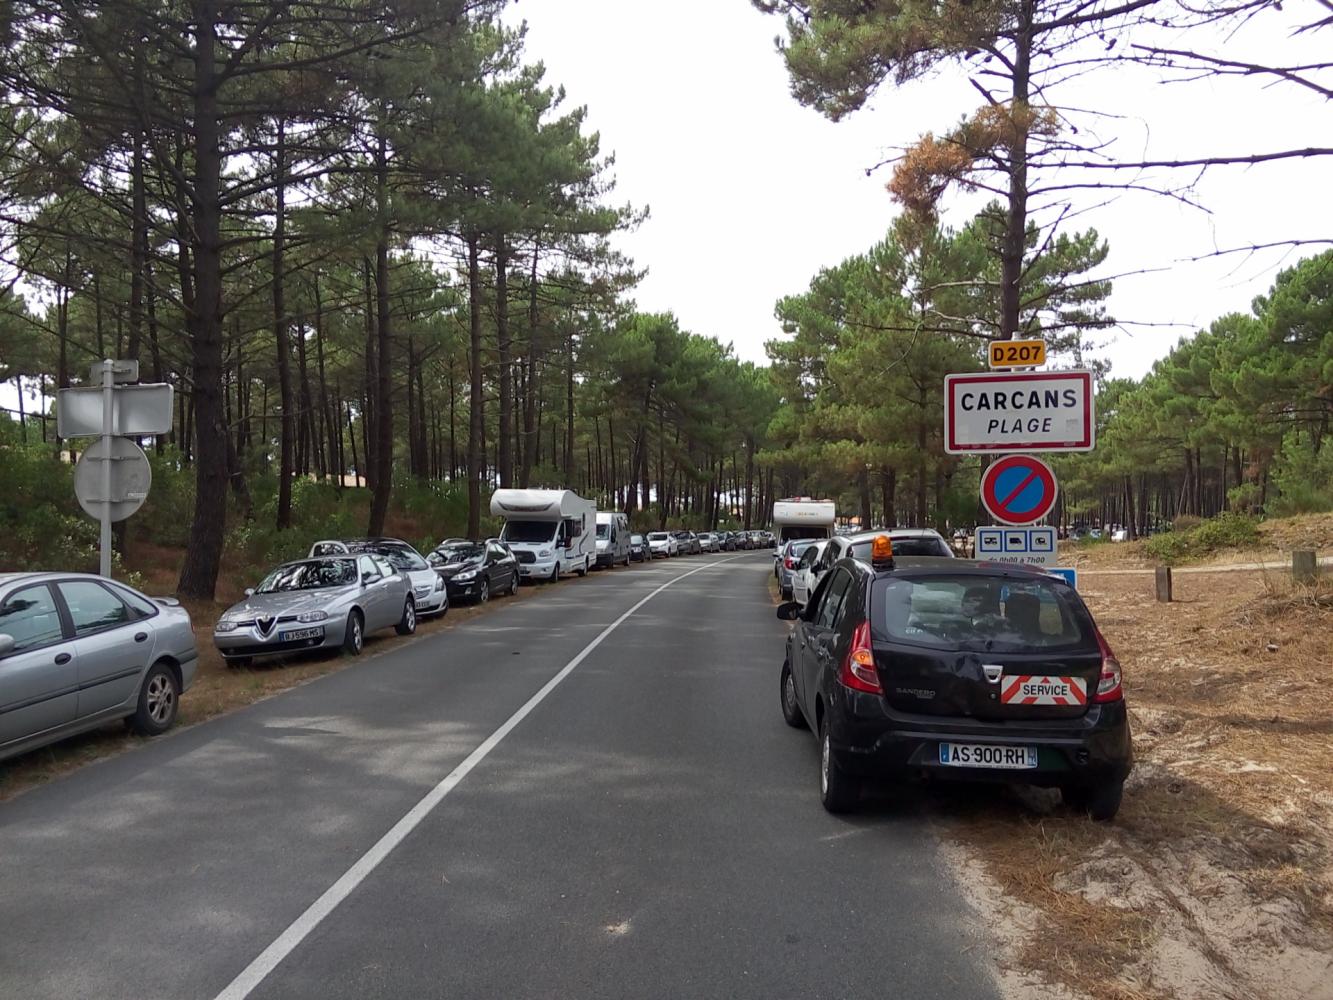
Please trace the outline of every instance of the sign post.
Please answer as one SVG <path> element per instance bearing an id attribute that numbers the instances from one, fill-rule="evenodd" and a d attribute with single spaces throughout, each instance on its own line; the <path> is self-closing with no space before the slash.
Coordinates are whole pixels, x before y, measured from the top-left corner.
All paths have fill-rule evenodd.
<path id="1" fill-rule="evenodd" d="M 141 507 L 151 482 L 151 468 L 143 451 L 129 438 L 166 433 L 172 426 L 172 387 L 168 384 L 131 385 L 139 376 L 138 362 L 106 359 L 91 366 L 91 387 L 61 389 L 57 399 L 57 431 L 60 437 L 95 437 L 100 440 L 82 453 L 74 474 L 75 493 L 83 509 L 100 521 L 100 575 L 111 577 L 112 523 L 127 518 Z"/>

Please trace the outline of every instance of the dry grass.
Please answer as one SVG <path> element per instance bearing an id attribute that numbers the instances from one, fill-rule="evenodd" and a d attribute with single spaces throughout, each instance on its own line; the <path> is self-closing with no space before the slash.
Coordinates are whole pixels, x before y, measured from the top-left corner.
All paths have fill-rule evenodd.
<path id="1" fill-rule="evenodd" d="M 1102 827 L 1064 810 L 1049 793 L 998 796 L 943 808 L 948 836 L 961 837 L 998 891 L 985 905 L 1000 911 L 1023 912 L 1033 933 L 1007 942 L 1004 962 L 1095 999 L 1333 997 L 1333 768 L 1333 719 L 1325 692 L 1333 665 L 1333 590 L 1291 586 L 1281 575 L 1255 572 L 1179 576 L 1175 604 L 1157 604 L 1144 577 L 1087 576 L 1084 596 L 1124 665 L 1137 760 L 1119 819 Z"/>

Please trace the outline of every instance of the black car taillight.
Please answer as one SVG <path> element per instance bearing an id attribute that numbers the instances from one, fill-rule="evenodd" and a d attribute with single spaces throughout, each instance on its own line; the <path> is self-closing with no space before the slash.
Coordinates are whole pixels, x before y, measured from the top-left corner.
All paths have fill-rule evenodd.
<path id="1" fill-rule="evenodd" d="M 840 668 L 839 680 L 842 685 L 852 690 L 873 694 L 884 694 L 876 671 L 868 621 L 862 621 L 855 630 L 850 649 Z"/>
<path id="2" fill-rule="evenodd" d="M 1091 700 L 1094 703 L 1108 703 L 1123 700 L 1122 679 L 1122 668 L 1103 635 L 1098 630 L 1096 634 L 1102 659 L 1101 669 L 1097 688 Z"/>

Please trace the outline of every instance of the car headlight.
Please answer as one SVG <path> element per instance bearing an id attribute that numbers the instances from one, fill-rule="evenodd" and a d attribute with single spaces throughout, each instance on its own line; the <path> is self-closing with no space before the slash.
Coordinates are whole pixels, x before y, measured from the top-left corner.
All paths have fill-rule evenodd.
<path id="1" fill-rule="evenodd" d="M 538 553 L 538 557 L 543 559 L 552 557 L 552 550 L 548 549 L 543 549 Z"/>
<path id="2" fill-rule="evenodd" d="M 434 591 L 438 592 L 446 588 L 445 582 L 443 577 L 437 576 L 435 583 Z"/>
<path id="3" fill-rule="evenodd" d="M 304 612 L 297 616 L 297 621 L 301 623 L 308 623 L 321 622 L 327 620 L 328 614 L 322 610 Z"/>
<path id="4" fill-rule="evenodd" d="M 238 627 L 235 621 L 223 619 L 218 621 L 215 627 L 215 631 L 221 633 L 227 633 L 235 631 Z"/>
<path id="5" fill-rule="evenodd" d="M 461 572 L 455 575 L 454 580 L 461 582 L 465 582 L 470 581 L 476 578 L 477 574 L 477 570 L 470 570 Z"/>

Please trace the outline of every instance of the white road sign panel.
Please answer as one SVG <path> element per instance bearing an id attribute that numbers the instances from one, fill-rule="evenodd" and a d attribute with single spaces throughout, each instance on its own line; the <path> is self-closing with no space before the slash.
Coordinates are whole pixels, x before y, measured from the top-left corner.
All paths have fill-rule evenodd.
<path id="1" fill-rule="evenodd" d="M 1055 567 L 1058 560 L 1056 530 L 1052 527 L 1016 527 L 989 526 L 977 528 L 975 534 L 975 558 L 985 561 L 1047 567 Z"/>
<path id="2" fill-rule="evenodd" d="M 173 410 L 173 386 L 167 382 L 137 385 L 119 385 L 114 388 L 112 434 L 119 436 L 145 436 L 166 433 L 171 429 Z M 63 438 L 103 436 L 103 387 L 82 387 L 60 389 L 57 400 L 57 434 Z"/>
<path id="3" fill-rule="evenodd" d="M 1050 451 L 1092 451 L 1095 445 L 1094 398 L 1092 373 L 1086 369 L 1054 372 L 985 372 L 947 375 L 945 381 L 945 451 L 951 454 Z"/>

